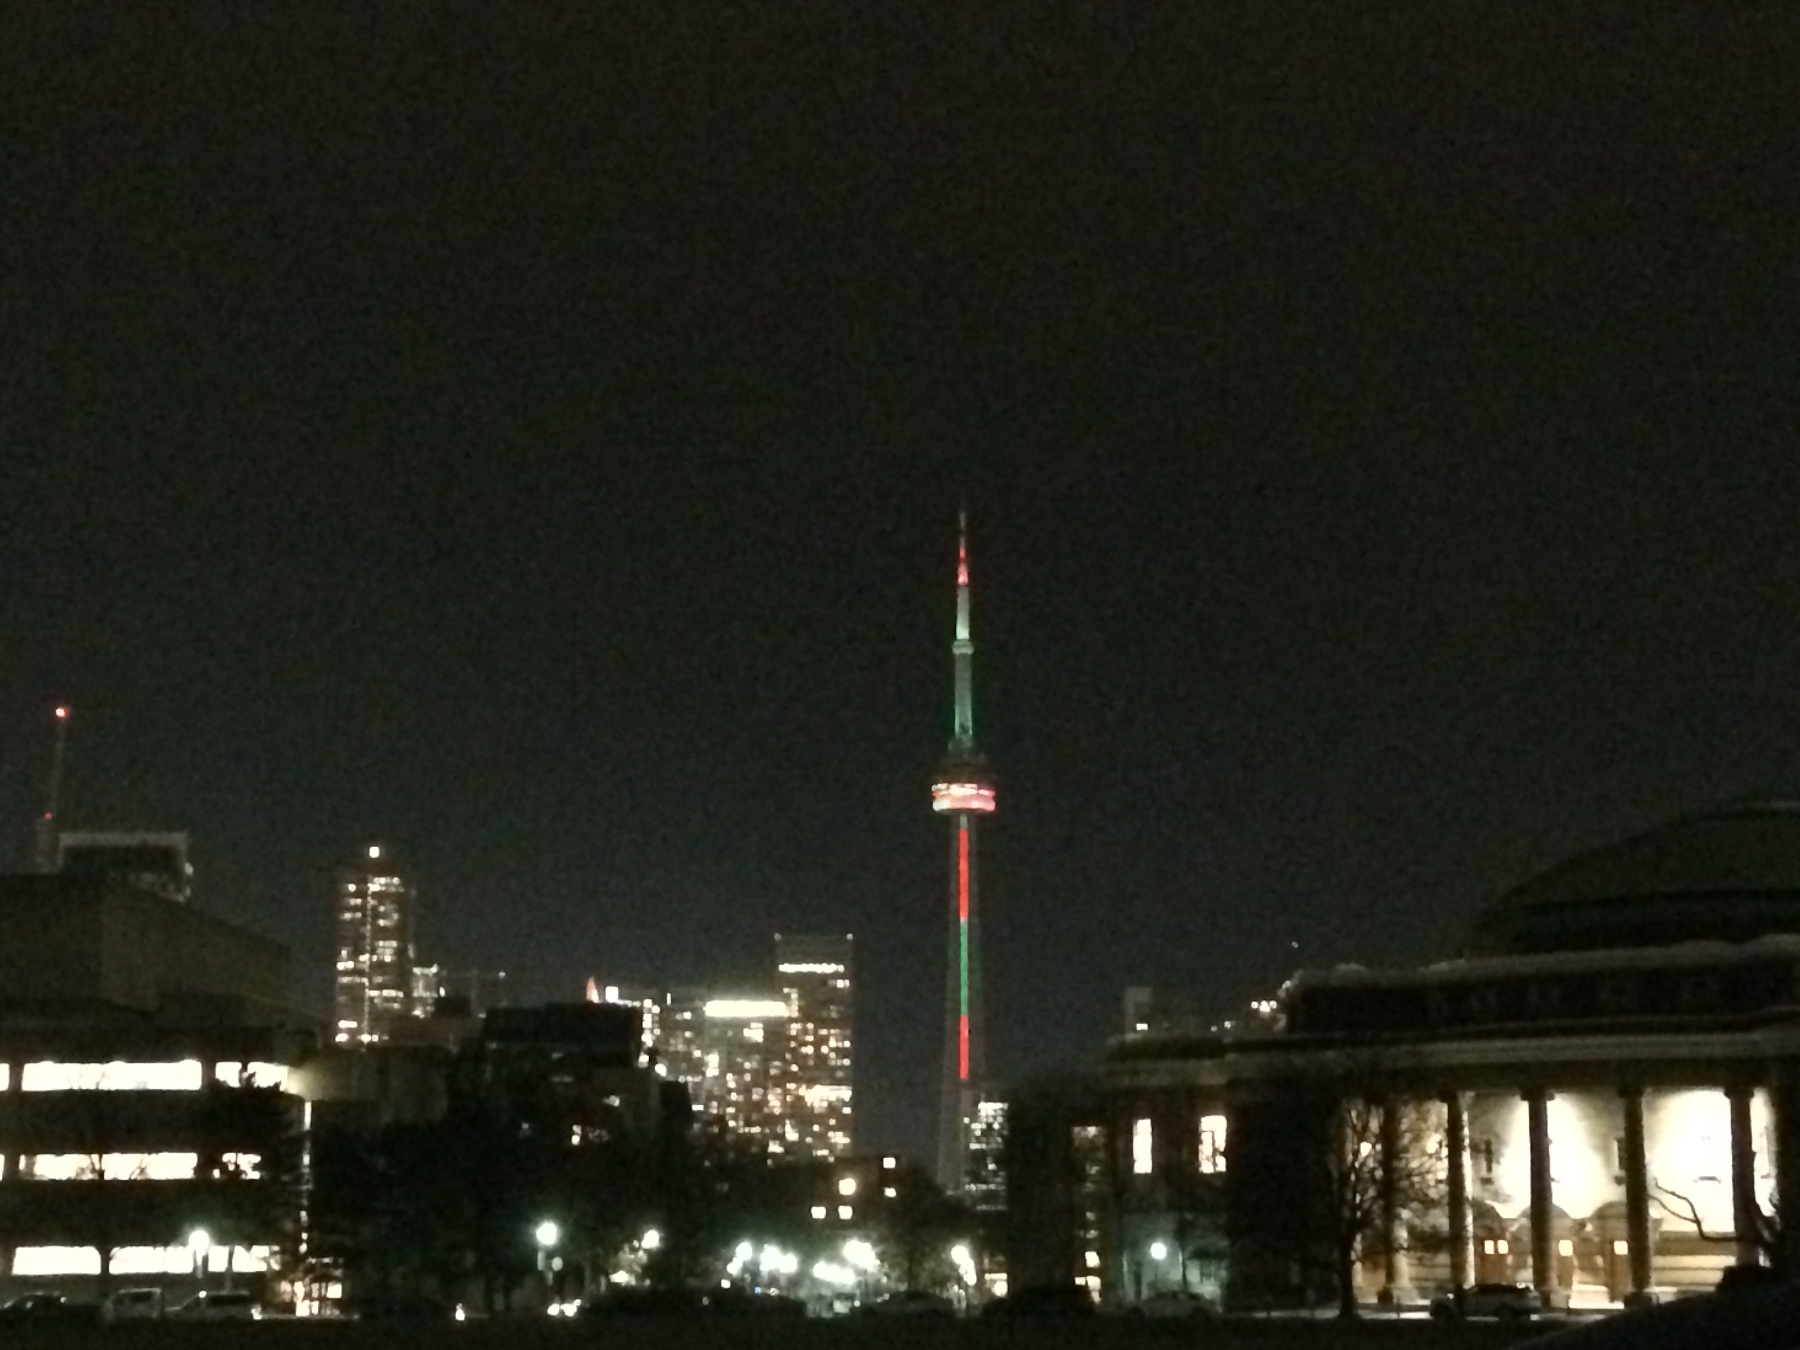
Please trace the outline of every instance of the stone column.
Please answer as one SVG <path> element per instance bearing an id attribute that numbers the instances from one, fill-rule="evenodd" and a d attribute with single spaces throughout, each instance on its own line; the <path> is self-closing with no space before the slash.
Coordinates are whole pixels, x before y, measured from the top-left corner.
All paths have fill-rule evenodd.
<path id="1" fill-rule="evenodd" d="M 1643 1091 L 1632 1087 L 1622 1091 L 1624 1126 L 1623 1159 L 1629 1265 L 1632 1290 L 1630 1301 L 1641 1301 L 1647 1297 L 1653 1280 L 1648 1178 L 1645 1147 Z"/>
<path id="2" fill-rule="evenodd" d="M 1777 1062 L 1769 1088 L 1772 1122 L 1774 1162 L 1777 1194 L 1783 1196 L 1800 1195 L 1800 1066 L 1790 1061 Z M 1800 1270 L 1800 1223 L 1783 1223 L 1780 1227 L 1776 1250 L 1773 1254 L 1775 1267 L 1784 1274 Z"/>
<path id="3" fill-rule="evenodd" d="M 1381 1118 L 1379 1131 L 1380 1173 L 1378 1180 L 1383 1271 L 1383 1286 L 1378 1299 L 1383 1305 L 1391 1305 L 1395 1300 L 1399 1278 L 1399 1216 L 1397 1199 L 1399 1158 L 1397 1107 L 1391 1099 L 1380 1103 Z"/>
<path id="4" fill-rule="evenodd" d="M 1452 1288 L 1459 1290 L 1472 1283 L 1472 1240 L 1468 1188 L 1468 1156 L 1467 1121 L 1460 1092 L 1451 1092 L 1443 1098 L 1446 1111 L 1448 1165 L 1447 1188 L 1449 1257 Z"/>
<path id="5" fill-rule="evenodd" d="M 1547 1106 L 1548 1093 L 1541 1089 L 1533 1089 L 1523 1094 L 1528 1110 L 1530 1178 L 1530 1230 L 1533 1285 L 1545 1307 L 1552 1306 L 1557 1287 L 1553 1245 L 1552 1214 L 1553 1203 Z"/>
<path id="6" fill-rule="evenodd" d="M 1755 1193 L 1755 1158 L 1751 1111 L 1752 1088 L 1740 1084 L 1727 1088 L 1730 1116 L 1730 1152 L 1734 1231 L 1736 1235 L 1736 1259 L 1741 1264 L 1758 1264 L 1763 1257 L 1760 1238 L 1761 1216 Z"/>

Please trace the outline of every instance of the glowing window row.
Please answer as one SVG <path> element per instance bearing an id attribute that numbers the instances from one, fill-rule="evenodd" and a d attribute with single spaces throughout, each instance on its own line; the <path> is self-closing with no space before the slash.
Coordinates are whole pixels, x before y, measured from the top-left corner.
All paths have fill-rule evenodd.
<path id="1" fill-rule="evenodd" d="M 105 1063 L 30 1062 L 22 1066 L 18 1088 L 23 1092 L 101 1091 L 199 1091 L 206 1083 L 205 1065 L 197 1059 L 172 1062 L 142 1063 L 116 1061 Z M 213 1066 L 213 1080 L 232 1086 L 286 1087 L 288 1072 L 287 1066 L 263 1062 L 222 1061 Z M 11 1088 L 10 1065 L 0 1064 L 0 1092 Z"/>
<path id="2" fill-rule="evenodd" d="M 101 1272 L 100 1253 L 95 1247 L 65 1246 L 28 1246 L 17 1248 L 10 1272 L 14 1277 L 98 1276 Z M 196 1252 L 185 1245 L 164 1247 L 125 1247 L 114 1250 L 109 1267 L 113 1275 L 186 1275 L 194 1272 Z M 260 1246 L 229 1248 L 217 1247 L 206 1250 L 206 1266 L 210 1272 L 262 1273 L 267 1270 L 272 1254 L 270 1247 Z"/>
<path id="3" fill-rule="evenodd" d="M 193 1152 L 162 1152 L 158 1153 L 112 1153 L 100 1154 L 76 1153 L 25 1155 L 18 1160 L 20 1180 L 55 1181 L 191 1180 L 197 1175 L 198 1155 Z M 227 1172 L 252 1180 L 260 1178 L 260 1155 L 249 1153 L 226 1153 L 220 1160 Z"/>
<path id="4" fill-rule="evenodd" d="M 1207 1114 L 1200 1117 L 1197 1159 L 1197 1168 L 1203 1174 L 1223 1174 L 1226 1170 L 1227 1118 L 1222 1114 Z M 1154 1169 L 1155 1154 L 1153 1122 L 1149 1117 L 1134 1120 L 1131 1138 L 1132 1172 L 1138 1175 L 1149 1175 Z"/>

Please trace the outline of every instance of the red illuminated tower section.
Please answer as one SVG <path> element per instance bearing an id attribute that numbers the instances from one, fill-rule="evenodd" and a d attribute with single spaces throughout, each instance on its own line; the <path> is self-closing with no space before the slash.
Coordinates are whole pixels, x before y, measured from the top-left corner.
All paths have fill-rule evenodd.
<path id="1" fill-rule="evenodd" d="M 953 642 L 954 714 L 951 740 L 932 789 L 933 809 L 947 818 L 949 830 L 949 928 L 943 1073 L 937 1173 L 940 1183 L 952 1193 L 962 1193 L 968 1180 L 970 1133 L 981 1101 L 985 1070 L 979 953 L 978 824 L 995 809 L 995 791 L 985 756 L 978 749 L 973 728 L 970 592 L 965 523 L 959 538 L 955 637 Z"/>

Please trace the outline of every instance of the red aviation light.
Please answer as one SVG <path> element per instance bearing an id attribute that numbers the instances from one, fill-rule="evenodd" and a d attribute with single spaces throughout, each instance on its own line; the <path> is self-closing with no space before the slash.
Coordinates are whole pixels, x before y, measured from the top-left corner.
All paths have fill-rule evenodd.
<path id="1" fill-rule="evenodd" d="M 992 787 L 976 783 L 947 783 L 935 783 L 932 789 L 934 811 L 941 812 L 967 812 L 990 813 L 995 810 L 995 793 Z"/>

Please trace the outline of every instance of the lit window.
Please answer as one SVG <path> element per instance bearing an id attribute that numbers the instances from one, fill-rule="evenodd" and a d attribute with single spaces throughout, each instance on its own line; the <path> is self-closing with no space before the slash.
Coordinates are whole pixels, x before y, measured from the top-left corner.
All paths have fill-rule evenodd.
<path id="1" fill-rule="evenodd" d="M 1613 1243 L 1613 1253 L 1617 1256 L 1625 1256 L 1629 1254 L 1629 1241 L 1622 1239 L 1615 1239 Z"/>
<path id="2" fill-rule="evenodd" d="M 1134 1174 L 1143 1175 L 1151 1174 L 1153 1167 L 1153 1128 L 1151 1118 L 1139 1118 L 1134 1123 L 1132 1137 L 1132 1169 Z"/>
<path id="3" fill-rule="evenodd" d="M 1084 1255 L 1084 1261 L 1086 1268 L 1091 1270 L 1100 1268 L 1100 1256 L 1098 1252 L 1094 1250 L 1087 1250 Z"/>
<path id="4" fill-rule="evenodd" d="M 79 1154 L 75 1153 L 27 1155 L 21 1162 L 21 1175 L 26 1179 L 45 1181 L 99 1180 L 116 1181 L 143 1180 L 188 1180 L 194 1178 L 197 1162 L 196 1153 L 148 1153 Z"/>
<path id="5" fill-rule="evenodd" d="M 845 1221 L 849 1221 L 853 1216 L 853 1207 L 849 1205 L 841 1205 L 837 1207 L 837 1215 L 840 1220 Z"/>
<path id="6" fill-rule="evenodd" d="M 34 1246 L 16 1249 L 11 1272 L 14 1276 L 97 1276 L 101 1273 L 99 1251 L 93 1247 Z"/>
<path id="7" fill-rule="evenodd" d="M 1574 1245 L 1572 1239 L 1565 1238 L 1558 1241 L 1558 1255 L 1562 1257 L 1572 1257 L 1574 1254 Z"/>
<path id="8" fill-rule="evenodd" d="M 828 1210 L 826 1206 L 822 1205 L 814 1205 L 810 1211 L 811 1217 L 815 1220 L 823 1220 L 827 1218 Z"/>
<path id="9" fill-rule="evenodd" d="M 854 1195 L 857 1189 L 857 1180 L 853 1177 L 844 1177 L 838 1181 L 838 1190 L 839 1194 L 846 1197 Z"/>
<path id="10" fill-rule="evenodd" d="M 23 1066 L 20 1089 L 27 1092 L 45 1092 L 87 1090 L 150 1090 L 195 1091 L 203 1086 L 203 1067 L 197 1059 L 170 1063 L 129 1063 L 81 1064 L 46 1061 L 29 1063 Z"/>
<path id="11" fill-rule="evenodd" d="M 1200 1120 L 1198 1168 L 1202 1174 L 1219 1174 L 1226 1172 L 1226 1153 L 1227 1119 L 1223 1114 L 1206 1114 Z"/>

